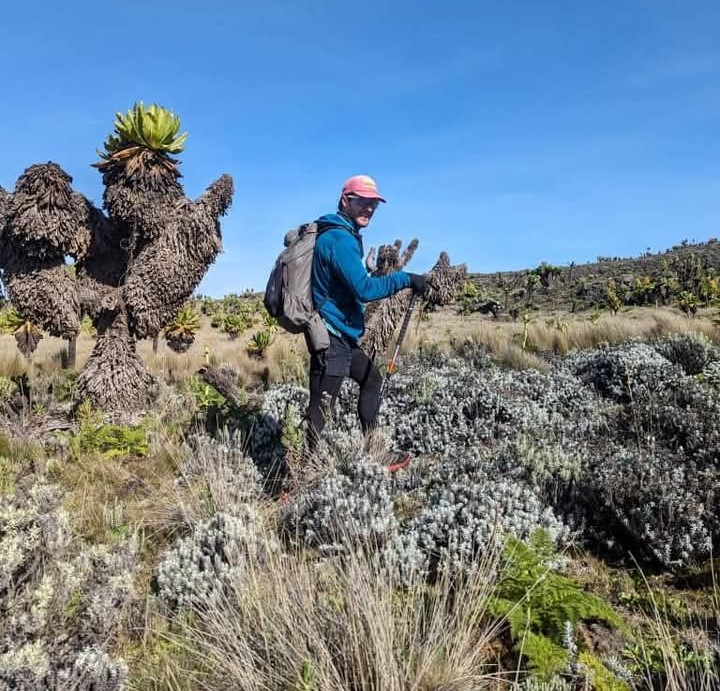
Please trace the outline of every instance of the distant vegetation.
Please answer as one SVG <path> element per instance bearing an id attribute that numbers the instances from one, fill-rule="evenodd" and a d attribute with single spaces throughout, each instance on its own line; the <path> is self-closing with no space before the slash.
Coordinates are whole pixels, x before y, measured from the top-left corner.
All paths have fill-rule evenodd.
<path id="1" fill-rule="evenodd" d="M 647 252 L 637 258 L 601 257 L 594 263 L 557 266 L 544 262 L 531 269 L 483 274 L 471 274 L 469 278 L 472 288 L 467 285 L 459 298 L 459 308 L 466 313 L 477 311 L 518 318 L 522 312 L 530 310 L 553 310 L 573 312 L 608 309 L 615 312 L 626 306 L 675 306 L 690 314 L 695 314 L 700 307 L 716 306 L 720 298 L 720 243 L 714 237 L 704 243 L 690 244 L 686 240 L 666 251 L 654 254 Z"/>

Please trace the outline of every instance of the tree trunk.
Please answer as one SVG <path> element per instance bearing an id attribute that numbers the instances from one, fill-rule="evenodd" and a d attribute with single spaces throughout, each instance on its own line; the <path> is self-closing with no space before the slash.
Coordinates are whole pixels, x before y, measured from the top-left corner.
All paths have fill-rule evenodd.
<path id="1" fill-rule="evenodd" d="M 78 401 L 88 400 L 94 407 L 107 412 L 143 411 L 153 401 L 157 393 L 154 379 L 146 370 L 136 351 L 136 342 L 129 334 L 126 315 L 119 311 L 108 325 L 102 324 L 102 319 L 98 321 L 98 334 L 95 347 L 78 379 L 77 385 Z"/>
<path id="2" fill-rule="evenodd" d="M 366 332 L 361 342 L 361 346 L 368 356 L 374 359 L 376 355 L 384 353 L 390 344 L 393 334 L 400 323 L 409 305 L 411 294 L 411 290 L 404 290 L 376 303 L 377 307 L 366 320 Z"/>
<path id="3" fill-rule="evenodd" d="M 366 330 L 359 347 L 371 358 L 386 351 L 394 333 L 403 318 L 412 294 L 410 290 L 403 290 L 393 295 L 376 302 L 373 309 L 366 312 Z M 448 254 L 442 252 L 435 265 L 427 275 L 430 286 L 423 300 L 427 305 L 447 305 L 457 291 L 458 287 L 466 277 L 467 273 L 465 265 L 450 266 Z"/>
<path id="4" fill-rule="evenodd" d="M 66 345 L 62 352 L 61 359 L 61 365 L 63 369 L 74 369 L 76 365 L 77 335 L 74 335 L 66 339 Z"/>

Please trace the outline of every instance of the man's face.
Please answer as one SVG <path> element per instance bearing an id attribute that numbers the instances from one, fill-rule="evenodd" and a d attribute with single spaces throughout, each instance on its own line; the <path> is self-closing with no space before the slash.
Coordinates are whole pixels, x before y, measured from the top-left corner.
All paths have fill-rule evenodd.
<path id="1" fill-rule="evenodd" d="M 353 221 L 357 227 L 363 228 L 368 225 L 379 203 L 379 199 L 362 197 L 354 195 L 346 195 L 344 198 L 344 211 Z"/>

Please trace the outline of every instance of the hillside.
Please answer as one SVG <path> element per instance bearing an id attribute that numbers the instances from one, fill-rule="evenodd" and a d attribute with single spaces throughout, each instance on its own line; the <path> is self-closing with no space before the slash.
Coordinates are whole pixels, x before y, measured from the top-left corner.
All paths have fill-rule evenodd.
<path id="1" fill-rule="evenodd" d="M 608 281 L 614 281 L 619 305 L 674 304 L 692 310 L 712 304 L 720 295 L 717 276 L 720 271 L 720 244 L 715 237 L 706 242 L 693 244 L 685 242 L 659 253 L 647 253 L 635 258 L 599 257 L 597 262 L 556 266 L 543 262 L 536 267 L 514 271 L 470 274 L 469 278 L 477 289 L 477 296 L 473 296 L 474 307 L 489 309 L 488 303 L 494 300 L 501 306 L 497 312 L 514 315 L 528 309 L 542 309 L 574 311 L 612 307 L 608 299 Z"/>

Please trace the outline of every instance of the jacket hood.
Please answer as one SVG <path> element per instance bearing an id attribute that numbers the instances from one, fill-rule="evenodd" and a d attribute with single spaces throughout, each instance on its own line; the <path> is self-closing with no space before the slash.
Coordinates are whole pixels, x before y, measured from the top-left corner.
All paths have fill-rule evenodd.
<path id="1" fill-rule="evenodd" d="M 318 231 L 323 231 L 333 227 L 341 227 L 346 229 L 354 234 L 358 234 L 354 225 L 350 219 L 343 215 L 338 213 L 332 213 L 324 215 L 317 219 Z"/>

